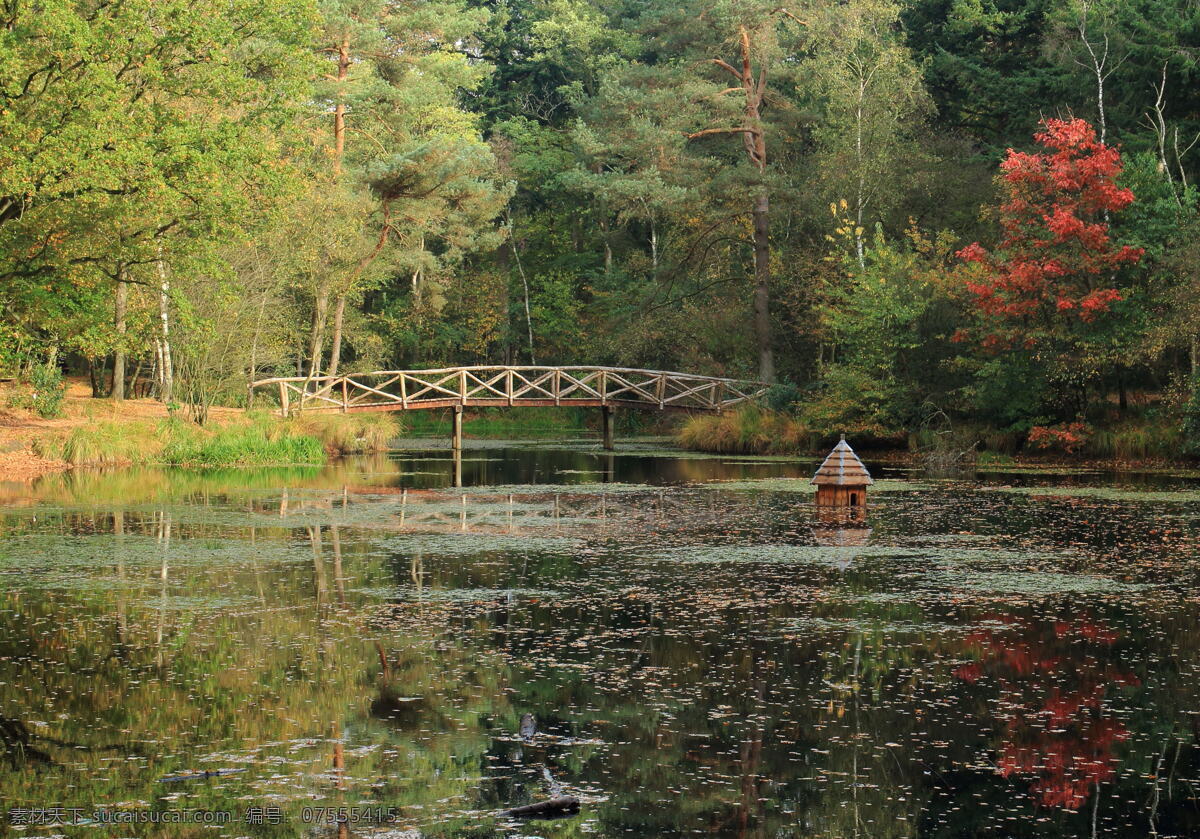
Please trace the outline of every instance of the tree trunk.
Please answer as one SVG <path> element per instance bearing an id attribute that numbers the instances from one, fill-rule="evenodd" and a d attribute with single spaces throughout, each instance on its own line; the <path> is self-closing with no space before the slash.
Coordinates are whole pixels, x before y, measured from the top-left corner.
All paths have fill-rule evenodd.
<path id="1" fill-rule="evenodd" d="M 139 379 L 144 365 L 144 359 L 139 356 L 131 378 L 130 376 L 129 392 L 132 398 L 139 399 L 138 390 Z"/>
<path id="2" fill-rule="evenodd" d="M 316 298 L 309 344 L 309 368 L 308 377 L 312 378 L 320 374 L 325 325 L 327 318 L 329 299 L 328 291 L 321 288 Z"/>
<path id="3" fill-rule="evenodd" d="M 509 217 L 509 239 L 508 243 L 516 263 L 523 287 L 523 295 L 524 309 L 527 328 L 528 348 L 531 365 L 536 365 L 530 303 L 530 291 L 528 282 L 513 235 L 513 224 Z"/>
<path id="4" fill-rule="evenodd" d="M 126 358 L 125 344 L 127 304 L 128 300 L 128 283 L 124 280 L 125 270 L 123 266 L 119 270 L 116 288 L 114 312 L 114 324 L 118 342 L 114 355 L 112 386 L 110 394 L 112 400 L 116 402 L 124 401 L 125 394 Z"/>
<path id="5" fill-rule="evenodd" d="M 89 357 L 87 360 L 88 364 L 88 369 L 89 381 L 92 392 L 92 398 L 98 398 L 102 396 L 100 383 L 103 378 L 98 376 L 97 366 L 94 358 Z"/>
<path id="6" fill-rule="evenodd" d="M 652 278 L 657 279 L 658 273 L 658 241 L 657 230 L 653 217 L 650 221 L 650 239 L 652 263 Z"/>
<path id="7" fill-rule="evenodd" d="M 159 400 L 164 403 L 171 403 L 173 396 L 173 364 L 170 340 L 169 313 L 169 305 L 170 283 L 160 244 L 158 252 L 157 265 L 160 282 L 159 309 L 161 358 Z"/>
<path id="8" fill-rule="evenodd" d="M 254 331 L 250 353 L 247 404 L 248 409 L 253 409 L 255 395 L 253 384 L 257 376 L 258 358 L 258 350 L 267 296 L 265 292 L 261 295 L 259 310 Z"/>
<path id="9" fill-rule="evenodd" d="M 327 373 L 331 376 L 336 375 L 339 366 L 342 341 L 343 322 L 346 298 L 346 294 L 341 294 L 336 299 L 329 365 Z"/>
<path id="10" fill-rule="evenodd" d="M 763 191 L 756 200 L 753 213 L 754 231 L 755 278 L 754 309 L 754 325 L 759 364 L 759 378 L 765 382 L 774 382 L 775 374 L 770 330 L 769 297 L 770 270 L 769 233 L 769 201 L 767 193 Z"/>
<path id="11" fill-rule="evenodd" d="M 348 74 L 348 69 L 350 65 L 349 46 L 348 38 L 343 37 L 338 46 L 337 102 L 334 114 L 334 131 L 335 149 L 334 174 L 341 174 L 344 155 L 345 141 L 345 94 L 344 87 Z"/>
<path id="12" fill-rule="evenodd" d="M 751 40 L 749 32 L 743 25 L 740 29 L 741 69 L 737 68 L 721 59 L 714 57 L 711 61 L 732 75 L 744 93 L 745 100 L 743 121 L 740 127 L 711 127 L 689 134 L 688 139 L 717 134 L 740 134 L 750 162 L 759 171 L 760 181 L 753 211 L 753 234 L 755 273 L 754 311 L 753 321 L 759 364 L 759 376 L 762 381 L 773 382 L 775 377 L 770 331 L 769 301 L 770 269 L 769 230 L 769 200 L 765 178 L 767 161 L 766 137 L 761 118 L 767 80 L 767 68 L 762 64 L 756 77 L 753 71 Z"/>

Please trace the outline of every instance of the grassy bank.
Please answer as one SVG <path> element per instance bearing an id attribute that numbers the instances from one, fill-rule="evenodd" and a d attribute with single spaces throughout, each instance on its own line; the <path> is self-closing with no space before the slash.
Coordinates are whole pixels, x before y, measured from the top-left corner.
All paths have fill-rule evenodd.
<path id="1" fill-rule="evenodd" d="M 263 414 L 252 414 L 228 421 L 214 428 L 205 428 L 174 418 L 159 420 L 108 420 L 74 428 L 62 436 L 47 436 L 34 441 L 34 451 L 42 457 L 60 460 L 72 466 L 165 465 L 216 467 L 225 466 L 260 466 L 286 464 L 321 464 L 331 456 L 382 451 L 399 432 L 398 422 L 389 415 L 315 415 L 285 420 Z"/>
<path id="2" fill-rule="evenodd" d="M 974 446 L 982 461 L 994 462 L 1017 455 L 1061 459 L 1065 457 L 1125 462 L 1174 461 L 1181 459 L 1185 441 L 1179 427 L 1159 422 L 1129 420 L 1104 429 L 1078 424 L 1037 428 L 1024 434 L 971 425 L 957 426 L 950 441 L 930 431 L 884 434 L 846 431 L 858 448 L 905 448 L 921 453 L 942 445 L 965 452 Z M 834 432 L 817 433 L 792 416 L 751 406 L 719 415 L 703 415 L 690 418 L 680 428 L 675 438 L 682 448 L 697 451 L 732 454 L 801 454 L 822 452 L 836 436 Z"/>

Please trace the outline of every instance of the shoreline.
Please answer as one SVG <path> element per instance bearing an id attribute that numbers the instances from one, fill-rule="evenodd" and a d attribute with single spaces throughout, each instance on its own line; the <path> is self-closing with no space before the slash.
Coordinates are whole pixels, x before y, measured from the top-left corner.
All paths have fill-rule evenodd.
<path id="1" fill-rule="evenodd" d="M 76 380 L 69 382 L 61 418 L 45 419 L 25 409 L 0 407 L 0 483 L 30 483 L 44 476 L 95 466 L 77 466 L 44 454 L 46 447 L 37 447 L 37 441 L 62 440 L 75 429 L 95 423 L 124 423 L 135 424 L 168 419 L 170 415 L 166 405 L 153 399 L 129 399 L 119 403 L 93 398 L 87 385 Z M 987 472 L 1026 472 L 1068 470 L 1116 472 L 1197 471 L 1200 467 L 1190 461 L 1171 461 L 1163 458 L 1131 459 L 1056 456 L 1018 455 L 1006 460 L 965 465 L 966 471 Z M 900 448 L 866 449 L 861 452 L 867 459 L 883 466 L 920 468 L 922 455 Z M 213 407 L 209 428 L 217 428 L 246 416 L 242 408 Z M 707 452 L 680 447 L 680 451 L 721 457 L 753 459 L 762 455 Z M 796 460 L 819 458 L 820 453 L 794 454 Z M 517 435 L 488 436 L 477 439 L 524 439 Z M 134 464 L 117 461 L 103 468 L 125 468 Z M 668 447 L 678 445 L 672 434 Z M 192 465 L 171 468 L 197 468 Z"/>
<path id="2" fill-rule="evenodd" d="M 17 484 L 31 484 L 44 477 L 65 472 L 122 469 L 138 466 L 155 466 L 166 469 L 200 469 L 209 467 L 201 465 L 115 463 L 105 466 L 76 466 L 61 460 L 42 456 L 34 450 L 31 437 L 23 441 L 6 432 L 9 428 L 0 424 L 0 483 Z M 966 464 L 963 471 L 981 473 L 1058 473 L 1070 471 L 1120 473 L 1195 472 L 1200 476 L 1200 469 L 1191 464 L 1173 464 L 1160 459 L 1138 461 L 1086 458 L 1077 459 L 1018 457 L 1009 462 L 999 463 Z M 865 459 L 884 467 L 920 469 L 920 456 L 896 450 L 863 451 Z M 759 460 L 761 456 L 745 454 L 700 453 L 716 458 Z M 773 455 L 772 460 L 813 461 L 820 458 L 811 454 L 801 454 L 790 457 Z M 295 463 L 281 462 L 277 464 L 254 464 L 258 467 L 271 466 L 287 467 Z M 680 448 L 682 454 L 691 450 Z M 390 450 L 404 450 L 402 446 Z M 664 444 L 674 447 L 674 442 Z M 522 438 L 502 438 L 518 440 Z"/>

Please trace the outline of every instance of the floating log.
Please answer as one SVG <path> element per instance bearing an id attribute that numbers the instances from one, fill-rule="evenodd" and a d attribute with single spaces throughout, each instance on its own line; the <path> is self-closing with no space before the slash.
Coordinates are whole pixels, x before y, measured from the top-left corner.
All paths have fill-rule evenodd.
<path id="1" fill-rule="evenodd" d="M 513 817 L 553 817 L 577 813 L 580 808 L 580 802 L 575 796 L 563 795 L 539 802 L 514 808 L 504 811 L 502 815 Z"/>

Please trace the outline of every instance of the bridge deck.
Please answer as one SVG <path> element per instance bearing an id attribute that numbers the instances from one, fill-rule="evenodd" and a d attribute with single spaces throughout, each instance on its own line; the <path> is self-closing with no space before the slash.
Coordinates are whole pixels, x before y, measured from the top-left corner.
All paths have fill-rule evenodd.
<path id="1" fill-rule="evenodd" d="M 278 388 L 280 410 L 285 416 L 296 411 L 332 411 L 345 412 L 418 410 L 451 407 L 510 407 L 535 406 L 623 407 L 644 410 L 667 410 L 715 413 L 762 396 L 767 387 L 765 383 L 676 372 L 626 368 L 574 366 L 468 366 L 423 370 L 380 371 L 333 376 L 279 377 L 254 381 L 253 389 Z"/>

